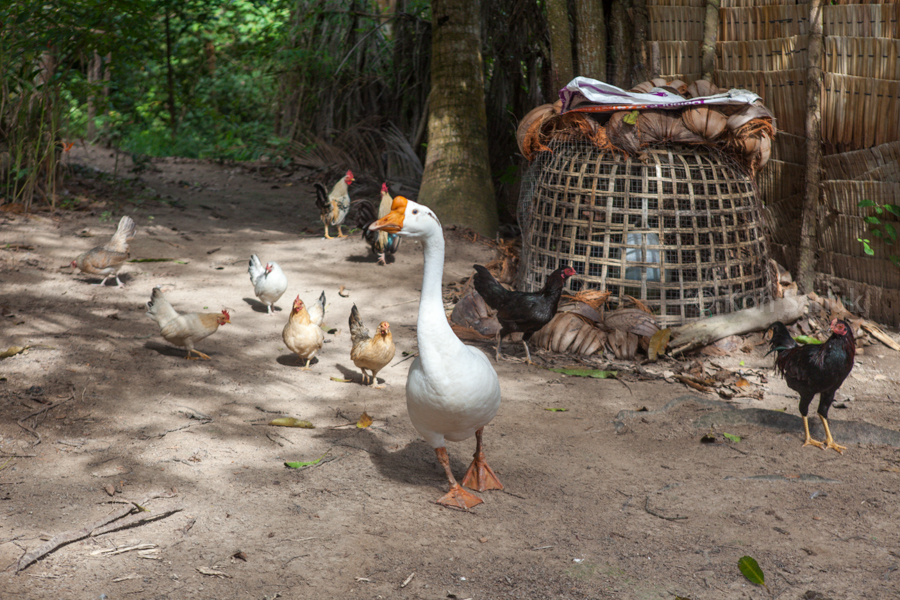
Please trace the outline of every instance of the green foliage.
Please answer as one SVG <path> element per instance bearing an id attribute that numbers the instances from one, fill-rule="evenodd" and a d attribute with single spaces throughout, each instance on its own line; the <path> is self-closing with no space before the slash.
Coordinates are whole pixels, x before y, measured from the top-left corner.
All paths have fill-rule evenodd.
<path id="1" fill-rule="evenodd" d="M 893 222 L 884 219 L 890 215 L 900 219 L 900 206 L 890 204 L 880 205 L 872 200 L 864 199 L 857 204 L 861 208 L 872 208 L 876 214 L 864 216 L 864 221 L 870 225 L 869 229 L 873 236 L 880 239 L 887 245 L 893 245 L 898 239 L 897 225 Z M 875 256 L 875 251 L 869 238 L 856 238 L 862 244 L 866 255 Z M 887 258 L 900 269 L 900 256 L 891 254 Z"/>

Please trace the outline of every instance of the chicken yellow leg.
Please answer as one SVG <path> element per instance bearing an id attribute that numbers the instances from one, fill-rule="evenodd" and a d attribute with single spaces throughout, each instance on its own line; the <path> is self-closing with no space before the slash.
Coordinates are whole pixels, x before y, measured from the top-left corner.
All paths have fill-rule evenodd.
<path id="1" fill-rule="evenodd" d="M 192 349 L 188 349 L 187 354 L 185 358 L 188 360 L 212 360 L 209 356 L 201 352 L 191 348 Z M 198 355 L 197 357 L 193 357 L 190 353 L 194 353 Z"/>
<path id="2" fill-rule="evenodd" d="M 823 448 L 824 449 L 830 448 L 836 451 L 841 455 L 846 448 L 835 443 L 830 430 L 827 419 L 823 416 L 819 414 L 820 419 L 824 427 L 826 434 L 826 439 Z"/>
<path id="3" fill-rule="evenodd" d="M 436 456 L 443 467 L 450 484 L 450 488 L 449 492 L 435 502 L 451 508 L 458 508 L 466 510 L 484 502 L 482 499 L 464 489 L 455 479 L 452 473 L 449 462 L 449 458 L 445 447 L 435 448 Z"/>
<path id="4" fill-rule="evenodd" d="M 489 465 L 486 463 L 482 445 L 482 439 L 483 427 L 476 431 L 476 449 L 473 461 L 467 471 L 461 484 L 467 487 L 482 492 L 486 490 L 495 489 L 503 490 L 503 486 Z"/>
<path id="5" fill-rule="evenodd" d="M 343 238 L 347 237 L 347 235 L 342 233 L 341 226 L 342 225 L 337 225 L 337 237 L 339 238 Z"/>
<path id="6" fill-rule="evenodd" d="M 810 434 L 807 416 L 802 416 L 805 433 L 805 440 L 803 446 L 809 446 L 809 445 L 824 449 L 824 443 L 820 442 L 813 439 Z"/>
<path id="7" fill-rule="evenodd" d="M 327 223 L 323 226 L 325 227 L 324 237 L 327 239 L 333 239 L 331 235 L 330 237 L 329 230 L 329 226 Z"/>

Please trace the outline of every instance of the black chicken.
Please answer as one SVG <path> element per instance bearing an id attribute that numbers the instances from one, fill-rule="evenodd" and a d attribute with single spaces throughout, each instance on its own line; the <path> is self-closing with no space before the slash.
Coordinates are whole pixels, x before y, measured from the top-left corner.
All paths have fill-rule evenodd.
<path id="1" fill-rule="evenodd" d="M 803 420 L 806 438 L 803 445 L 812 445 L 823 449 L 830 448 L 842 453 L 845 448 L 834 442 L 827 419 L 828 412 L 837 391 L 853 368 L 855 353 L 855 343 L 851 327 L 846 321 L 835 319 L 831 324 L 832 334 L 824 344 L 798 345 L 791 337 L 783 323 L 777 321 L 765 332 L 771 348 L 769 353 L 776 352 L 775 368 L 785 379 L 789 387 L 800 394 L 799 410 Z M 811 439 L 807 417 L 809 404 L 817 393 L 820 397 L 817 413 L 823 424 L 826 435 L 824 443 Z"/>
<path id="2" fill-rule="evenodd" d="M 374 206 L 368 199 L 360 202 L 357 211 L 357 226 L 362 229 L 362 236 L 370 246 L 372 250 L 378 257 L 378 264 L 386 265 L 386 256 L 395 254 L 399 248 L 402 239 L 397 233 L 388 233 L 384 231 L 370 231 L 369 226 L 378 219 L 386 215 L 390 212 L 393 200 L 389 193 L 387 183 L 383 183 L 381 191 L 381 197 L 377 214 Z"/>
<path id="3" fill-rule="evenodd" d="M 500 351 L 502 336 L 515 332 L 522 332 L 528 365 L 532 363 L 527 342 L 531 336 L 552 320 L 556 313 L 566 279 L 575 275 L 575 270 L 570 267 L 561 267 L 548 276 L 543 288 L 537 292 L 520 292 L 507 290 L 494 278 L 484 266 L 474 265 L 476 272 L 474 279 L 475 289 L 489 306 L 497 311 L 497 318 L 501 326 L 497 337 L 496 360 L 500 361 Z"/>

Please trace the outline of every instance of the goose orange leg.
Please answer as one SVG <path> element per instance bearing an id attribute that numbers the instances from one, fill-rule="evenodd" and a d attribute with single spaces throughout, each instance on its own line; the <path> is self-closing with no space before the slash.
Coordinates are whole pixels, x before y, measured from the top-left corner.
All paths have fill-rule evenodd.
<path id="1" fill-rule="evenodd" d="M 482 492 L 486 490 L 495 489 L 503 490 L 503 486 L 499 481 L 496 475 L 486 462 L 482 444 L 482 439 L 483 427 L 476 431 L 476 449 L 473 460 L 464 477 L 461 484 L 467 487 Z"/>
<path id="2" fill-rule="evenodd" d="M 444 469 L 450 485 L 450 491 L 436 502 L 445 506 L 467 510 L 483 502 L 483 500 L 463 488 L 455 479 L 452 473 L 449 462 L 449 458 L 445 447 L 435 448 L 436 456 Z"/>

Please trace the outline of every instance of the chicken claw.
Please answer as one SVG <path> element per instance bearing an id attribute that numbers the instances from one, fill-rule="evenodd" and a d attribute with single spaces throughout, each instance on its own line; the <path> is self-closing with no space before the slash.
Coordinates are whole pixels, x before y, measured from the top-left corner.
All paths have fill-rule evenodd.
<path id="1" fill-rule="evenodd" d="M 348 237 L 347 235 L 342 233 L 340 225 L 337 225 L 337 237 L 340 238 L 344 238 Z"/>
<path id="2" fill-rule="evenodd" d="M 819 414 L 820 419 L 822 422 L 825 429 L 826 434 L 826 438 L 823 449 L 832 449 L 836 451 L 840 454 L 843 454 L 843 450 L 848 449 L 835 443 L 833 438 L 826 418 Z"/>
<path id="3" fill-rule="evenodd" d="M 190 360 L 212 360 L 209 356 L 201 352 L 194 349 L 189 349 L 185 359 Z M 192 352 L 197 354 L 197 357 L 193 357 L 191 354 Z"/>

